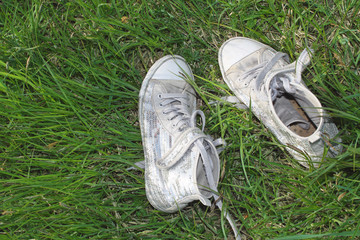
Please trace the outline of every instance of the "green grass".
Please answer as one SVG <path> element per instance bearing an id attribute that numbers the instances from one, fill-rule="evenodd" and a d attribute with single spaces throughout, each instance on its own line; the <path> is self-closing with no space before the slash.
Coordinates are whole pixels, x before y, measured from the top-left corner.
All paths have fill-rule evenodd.
<path id="1" fill-rule="evenodd" d="M 202 100 L 201 108 L 207 115 L 206 133 L 226 139 L 228 146 L 220 155 L 224 171 L 218 188 L 240 229 L 243 239 L 354 239 L 360 237 L 360 159 L 360 89 L 360 14 L 360 2 L 356 0 L 312 1 L 212 1 L 208 0 L 172 1 L 76 1 L 7 1 L 0 2 L 0 203 L 0 239 L 214 239 L 233 238 L 230 228 L 217 209 L 202 206 L 200 202 L 194 202 L 180 212 L 172 214 L 162 213 L 151 207 L 146 198 L 143 172 L 125 170 L 132 164 L 143 159 L 142 145 L 137 113 L 138 93 L 146 72 L 156 60 L 167 54 L 179 54 L 187 60 L 196 75 L 197 91 Z M 289 54 L 293 62 L 304 48 L 310 44 L 315 50 L 313 61 L 303 75 L 305 82 L 332 116 L 340 130 L 344 151 L 336 159 L 326 159 L 319 169 L 306 170 L 299 166 L 266 128 L 247 110 L 239 110 L 230 105 L 210 106 L 207 102 L 230 93 L 222 80 L 217 61 L 217 51 L 223 42 L 233 36 L 243 36 L 255 39 Z"/>

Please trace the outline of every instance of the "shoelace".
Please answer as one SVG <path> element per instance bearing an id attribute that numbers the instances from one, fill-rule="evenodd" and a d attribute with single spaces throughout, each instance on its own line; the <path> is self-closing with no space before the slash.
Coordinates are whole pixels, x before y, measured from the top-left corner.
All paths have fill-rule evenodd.
<path id="1" fill-rule="evenodd" d="M 218 157 L 216 146 L 217 146 L 224 142 L 220 138 L 214 141 L 210 138 L 205 138 L 203 139 L 198 139 L 194 141 L 194 144 L 199 150 L 206 175 L 209 185 L 216 203 L 216 205 L 224 214 L 226 218 L 231 226 L 235 236 L 237 240 L 241 239 L 240 235 L 234 221 L 226 210 L 223 210 L 222 201 L 217 193 L 218 192 L 212 171 L 213 167 L 213 163 L 209 155 L 208 148 L 210 148 L 210 150 L 216 158 L 216 161 L 220 161 Z M 189 117 L 186 107 L 185 101 L 188 97 L 184 94 L 178 94 L 168 93 L 166 94 L 162 94 L 161 98 L 165 100 L 161 102 L 162 106 L 169 105 L 163 113 L 169 115 L 168 119 L 173 121 L 173 127 L 179 126 L 180 131 L 183 131 L 184 127 L 187 126 L 191 128 L 196 128 L 196 117 L 200 115 L 202 122 L 202 132 L 204 131 L 205 125 L 205 117 L 204 113 L 200 110 L 195 110 Z M 205 142 L 206 142 L 209 147 L 205 147 Z M 176 105 L 172 103 L 178 102 L 180 103 Z"/>
<path id="2" fill-rule="evenodd" d="M 305 68 L 310 62 L 310 54 L 314 51 L 309 48 L 310 50 L 304 49 L 296 61 L 283 67 L 278 71 L 274 77 L 275 81 L 272 81 L 270 86 L 272 94 L 271 98 L 274 100 L 286 92 L 291 94 L 295 94 L 295 89 L 291 87 L 290 83 L 290 79 L 286 75 L 286 73 L 295 72 L 295 77 L 294 81 L 297 83 L 301 83 L 301 74 Z M 256 88 L 259 92 L 264 85 L 264 79 L 270 70 L 272 70 L 276 63 L 282 58 L 289 59 L 287 54 L 278 52 L 268 61 L 259 64 L 253 68 L 243 73 L 238 79 L 249 81 L 256 79 Z"/>
<path id="3" fill-rule="evenodd" d="M 159 98 L 163 100 L 160 104 L 160 106 L 168 106 L 163 110 L 163 114 L 165 114 L 168 116 L 168 120 L 173 122 L 172 126 L 175 127 L 179 127 L 180 132 L 181 130 L 182 132 L 187 125 L 191 117 L 188 112 L 187 107 L 188 107 L 185 102 L 187 98 L 187 94 L 175 93 L 162 93 L 164 94 L 159 94 Z M 174 104 L 177 103 L 179 104 Z"/>

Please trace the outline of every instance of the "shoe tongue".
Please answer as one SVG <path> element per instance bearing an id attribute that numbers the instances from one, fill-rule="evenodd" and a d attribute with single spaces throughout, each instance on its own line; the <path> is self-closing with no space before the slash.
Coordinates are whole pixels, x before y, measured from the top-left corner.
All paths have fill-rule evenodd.
<path id="1" fill-rule="evenodd" d="M 267 62 L 271 60 L 276 54 L 277 53 L 268 48 L 263 48 L 258 51 L 260 51 L 260 55 L 259 63 Z M 274 69 L 283 67 L 284 66 L 288 64 L 289 64 L 287 60 L 283 59 L 287 57 L 283 57 L 278 60 L 277 61 L 273 67 Z"/>
<path id="2" fill-rule="evenodd" d="M 268 61 L 273 57 L 274 57 L 275 53 L 272 51 L 271 51 L 267 48 L 263 48 L 258 51 L 260 51 L 260 55 L 261 59 L 260 58 L 260 63 Z"/>
<path id="3" fill-rule="evenodd" d="M 228 76 L 228 78 L 236 80 L 237 78 L 250 69 L 254 68 L 260 64 L 265 63 L 269 61 L 275 56 L 276 52 L 266 47 L 264 47 L 248 55 L 228 69 L 226 73 Z M 283 59 L 279 59 L 274 66 L 276 68 L 283 66 L 287 64 Z"/>
<path id="4" fill-rule="evenodd" d="M 187 82 L 180 80 L 162 80 L 162 84 L 164 89 L 167 93 L 183 93 L 183 92 L 188 84 Z"/>
<path id="5" fill-rule="evenodd" d="M 189 85 L 187 82 L 178 80 L 162 80 L 161 86 L 162 84 L 162 90 L 164 93 L 175 94 L 184 94 L 189 91 Z M 173 106 L 178 105 L 180 105 L 180 102 L 178 101 L 174 101 L 171 105 Z"/>
<path id="6" fill-rule="evenodd" d="M 309 129 L 310 125 L 309 122 L 304 119 L 298 112 L 294 107 L 290 101 L 286 96 L 287 95 L 283 95 L 275 99 L 274 104 L 274 108 L 276 113 L 282 122 L 288 127 L 291 125 L 296 124 L 302 128 L 306 130 Z"/>

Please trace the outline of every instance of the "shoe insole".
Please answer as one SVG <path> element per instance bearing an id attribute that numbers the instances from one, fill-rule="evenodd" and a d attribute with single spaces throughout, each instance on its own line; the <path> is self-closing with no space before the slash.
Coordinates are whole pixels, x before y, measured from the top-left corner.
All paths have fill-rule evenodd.
<path id="1" fill-rule="evenodd" d="M 286 126 L 293 132 L 300 136 L 305 137 L 309 136 L 315 132 L 316 126 L 303 109 L 295 99 L 294 97 L 288 94 L 286 94 L 277 98 L 274 102 L 274 107 L 277 114 L 280 119 L 284 124 Z"/>
<path id="2" fill-rule="evenodd" d="M 306 113 L 301 107 L 295 99 L 289 99 L 289 100 L 291 104 L 294 108 L 300 115 L 305 121 L 309 123 L 309 125 L 308 129 L 304 129 L 300 124 L 296 123 L 290 124 L 288 127 L 291 131 L 303 137 L 307 137 L 311 135 L 316 131 L 316 127 L 312 120 L 310 119 Z"/>

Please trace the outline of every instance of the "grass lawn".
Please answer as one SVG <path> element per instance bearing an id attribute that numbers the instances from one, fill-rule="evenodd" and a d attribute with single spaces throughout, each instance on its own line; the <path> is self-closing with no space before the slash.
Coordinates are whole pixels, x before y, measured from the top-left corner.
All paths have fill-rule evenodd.
<path id="1" fill-rule="evenodd" d="M 222 167 L 219 188 L 225 205 L 236 221 L 243 239 L 360 239 L 360 233 L 360 107 L 360 2 L 356 0 L 327 0 L 279 1 L 239 0 L 229 1 L 195 0 L 149 1 L 51 0 L 15 1 L 3 0 L 0 6 L 0 239 L 233 239 L 231 228 L 216 208 L 203 206 L 200 202 L 194 202 L 180 212 L 169 214 L 155 210 L 147 200 L 144 187 L 144 172 L 125 170 L 136 162 L 144 159 L 138 117 L 138 93 L 146 72 L 157 59 L 168 54 L 178 54 L 186 59 L 196 76 L 195 83 L 201 106 L 207 117 L 206 134 L 226 139 L 228 146 L 220 155 Z M 231 105 L 209 105 L 208 102 L 232 94 L 222 79 L 217 59 L 218 50 L 224 41 L 234 36 L 243 36 L 255 39 L 289 55 L 293 62 L 307 45 L 315 50 L 312 62 L 303 75 L 303 80 L 320 100 L 339 128 L 344 150 L 337 158 L 324 158 L 320 168 L 307 170 L 300 166 L 268 130 L 247 110 L 240 110 Z"/>

